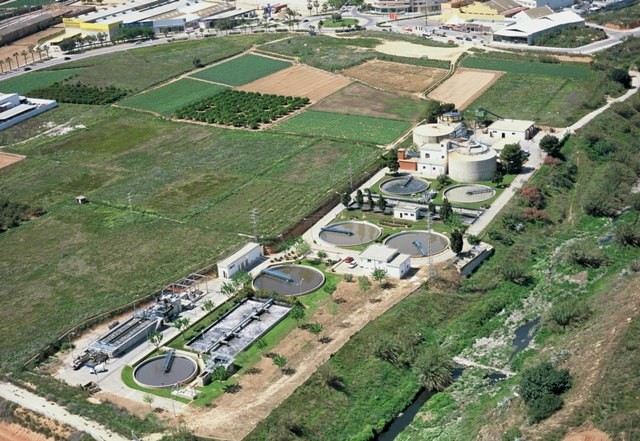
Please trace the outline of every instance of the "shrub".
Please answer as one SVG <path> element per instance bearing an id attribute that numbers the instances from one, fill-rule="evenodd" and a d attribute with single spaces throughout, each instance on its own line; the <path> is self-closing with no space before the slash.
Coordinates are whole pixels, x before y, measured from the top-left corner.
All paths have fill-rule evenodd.
<path id="1" fill-rule="evenodd" d="M 467 237 L 467 242 L 472 245 L 476 245 L 480 243 L 481 243 L 481 239 L 478 237 L 472 234 L 469 234 Z"/>
<path id="2" fill-rule="evenodd" d="M 343 276 L 343 280 L 348 283 L 353 281 L 353 274 L 347 273 L 346 272 Z"/>
<path id="3" fill-rule="evenodd" d="M 536 208 L 527 207 L 523 209 L 522 213 L 522 217 L 524 221 L 531 222 L 535 222 L 550 223 L 551 219 L 549 215 L 546 211 Z"/>
<path id="4" fill-rule="evenodd" d="M 550 313 L 550 317 L 553 322 L 564 329 L 568 326 L 576 324 L 585 321 L 591 316 L 592 312 L 588 306 L 584 303 L 575 298 L 573 298 L 568 300 L 556 303 L 552 307 Z"/>
<path id="5" fill-rule="evenodd" d="M 533 424 L 537 423 L 547 418 L 561 408 L 563 404 L 563 399 L 559 395 L 551 394 L 547 394 L 535 399 L 528 404 L 528 414 L 530 422 Z"/>
<path id="6" fill-rule="evenodd" d="M 572 379 L 568 369 L 557 369 L 549 362 L 544 362 L 536 366 L 523 371 L 519 388 L 519 393 L 527 405 L 530 403 L 547 395 L 558 395 L 563 393 L 570 389 L 572 384 Z"/>
<path id="7" fill-rule="evenodd" d="M 640 246 L 640 232 L 635 224 L 628 223 L 626 224 L 622 224 L 617 226 L 614 232 L 614 237 L 616 242 L 621 245 L 626 246 L 633 246 L 635 247 Z"/>
<path id="8" fill-rule="evenodd" d="M 522 202 L 529 207 L 531 207 L 540 209 L 544 208 L 545 203 L 544 196 L 539 190 L 536 185 L 524 185 L 519 192 L 519 196 Z"/>
<path id="9" fill-rule="evenodd" d="M 607 263 L 607 259 L 601 249 L 586 240 L 582 240 L 578 241 L 574 241 L 567 246 L 564 252 L 564 260 L 569 263 L 591 268 L 598 268 Z"/>

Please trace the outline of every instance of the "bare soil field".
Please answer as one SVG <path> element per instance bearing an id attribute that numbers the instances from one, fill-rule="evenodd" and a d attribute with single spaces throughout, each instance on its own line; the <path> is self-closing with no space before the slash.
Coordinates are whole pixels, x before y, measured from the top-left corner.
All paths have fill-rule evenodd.
<path id="1" fill-rule="evenodd" d="M 352 335 L 408 295 L 419 286 L 418 280 L 414 279 L 399 281 L 394 289 L 382 291 L 379 287 L 368 296 L 363 295 L 358 288 L 358 283 L 341 282 L 332 297 L 341 299 L 345 302 L 339 304 L 329 301 L 319 309 L 309 321 L 321 323 L 324 329 L 323 335 L 332 339 L 328 344 L 318 343 L 318 338 L 307 331 L 298 328 L 291 332 L 273 351 L 285 356 L 288 362 L 287 366 L 295 369 L 295 374 L 288 376 L 282 374 L 269 358 L 264 358 L 254 366 L 261 371 L 256 375 L 244 375 L 240 380 L 241 390 L 234 394 L 224 394 L 215 401 L 211 409 L 192 413 L 184 417 L 187 424 L 196 434 L 221 439 L 239 441 L 254 429 L 256 425 L 287 398 L 294 390 L 308 379 L 322 363 L 347 342 Z"/>
<path id="2" fill-rule="evenodd" d="M 348 113 L 354 115 L 359 115 L 383 118 L 398 119 L 413 121 L 419 119 L 423 110 L 424 102 L 412 97 L 399 96 L 392 93 L 378 90 L 358 82 L 355 82 L 321 101 L 311 108 L 315 110 L 336 113 Z"/>
<path id="3" fill-rule="evenodd" d="M 344 71 L 344 74 L 359 80 L 374 87 L 393 92 L 416 94 L 422 91 L 446 74 L 446 70 L 437 68 L 430 68 L 377 60 L 372 60 L 351 68 Z"/>
<path id="4" fill-rule="evenodd" d="M 398 41 L 386 41 L 375 48 L 376 51 L 387 54 L 415 58 L 424 58 L 451 61 L 455 60 L 468 49 L 462 46 L 442 47 L 424 46 L 408 42 Z"/>
<path id="5" fill-rule="evenodd" d="M 343 76 L 334 74 L 304 65 L 295 65 L 237 88 L 240 90 L 289 96 L 304 97 L 310 98 L 311 102 L 316 102 L 330 95 L 349 84 L 351 80 Z"/>
<path id="6" fill-rule="evenodd" d="M 483 93 L 502 76 L 505 72 L 463 68 L 459 68 L 453 75 L 428 95 L 429 99 L 430 98 L 448 103 L 452 103 L 456 105 L 457 109 L 463 110 Z"/>
<path id="7" fill-rule="evenodd" d="M 20 54 L 24 49 L 28 52 L 27 59 L 27 64 L 33 63 L 33 60 L 38 61 L 40 57 L 36 54 L 34 54 L 32 59 L 31 48 L 36 46 L 39 40 L 50 36 L 64 29 L 63 25 L 58 25 L 36 33 L 16 41 L 6 46 L 0 47 L 0 60 L 5 61 L 7 57 L 12 59 L 12 67 L 16 69 L 16 60 L 14 56 L 16 52 Z M 19 54 L 18 59 L 20 67 L 24 65 L 24 57 Z M 5 62 L 4 68 L 9 69 L 8 63 Z"/>
<path id="8" fill-rule="evenodd" d="M 26 157 L 24 156 L 10 153 L 0 152 L 0 169 L 1 169 L 10 165 L 17 162 L 24 160 Z"/>
<path id="9" fill-rule="evenodd" d="M 606 434 L 599 430 L 595 429 L 591 429 L 587 430 L 578 430 L 572 433 L 565 437 L 563 441 L 611 441 L 610 437 Z"/>
<path id="10" fill-rule="evenodd" d="M 0 441 L 48 441 L 53 439 L 29 430 L 19 425 L 15 424 L 4 423 L 0 423 Z"/>

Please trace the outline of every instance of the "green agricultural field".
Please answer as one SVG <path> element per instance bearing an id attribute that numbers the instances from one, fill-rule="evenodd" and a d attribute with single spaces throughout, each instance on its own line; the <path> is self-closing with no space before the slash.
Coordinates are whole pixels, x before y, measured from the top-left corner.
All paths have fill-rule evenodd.
<path id="1" fill-rule="evenodd" d="M 314 111 L 309 110 L 284 121 L 276 126 L 275 130 L 283 132 L 343 139 L 379 144 L 389 144 L 398 138 L 411 127 L 411 123 L 406 121 L 378 118 L 363 116 Z"/>
<path id="2" fill-rule="evenodd" d="M 253 45 L 267 42 L 283 36 L 272 34 L 257 34 L 244 36 L 229 36 L 222 38 L 210 38 L 177 42 L 137 48 L 66 63 L 57 69 L 83 68 L 78 77 L 80 82 L 97 86 L 107 86 L 112 85 L 130 90 L 141 91 L 190 71 L 194 69 L 193 58 L 199 58 L 204 65 L 220 61 L 250 49 Z"/>
<path id="3" fill-rule="evenodd" d="M 355 37 L 331 37 L 319 35 L 315 36 L 298 35 L 285 40 L 265 44 L 259 48 L 269 52 L 298 58 L 303 63 L 328 71 L 335 71 L 349 68 L 362 63 L 367 60 L 376 58 L 425 66 L 448 68 L 448 62 L 439 60 L 417 59 L 411 59 L 404 57 L 396 57 L 376 52 L 375 48 L 386 40 L 399 40 L 427 46 L 448 46 L 432 40 L 410 36 L 390 35 L 391 33 L 367 31 Z"/>
<path id="4" fill-rule="evenodd" d="M 523 74 L 507 74 L 502 77 L 474 102 L 470 106 L 470 112 L 480 107 L 486 108 L 506 118 L 535 120 L 538 124 L 556 127 L 564 127 L 570 125 L 586 114 L 605 103 L 606 84 L 557 78 L 552 76 Z"/>
<path id="5" fill-rule="evenodd" d="M 195 101 L 218 93 L 227 89 L 223 86 L 204 82 L 187 78 L 183 78 L 160 87 L 123 100 L 119 104 L 123 106 L 142 110 L 146 110 L 159 113 L 165 116 L 170 116 L 178 109 Z"/>
<path id="6" fill-rule="evenodd" d="M 83 70 L 80 69 L 63 69 L 65 70 L 49 71 L 40 71 L 32 72 L 5 80 L 0 81 L 0 92 L 5 93 L 11 93 L 28 94 L 31 90 L 43 88 L 47 87 L 58 81 L 62 81 L 77 75 Z"/>
<path id="7" fill-rule="evenodd" d="M 473 56 L 464 58 L 461 63 L 461 67 L 490 70 L 503 71 L 509 73 L 521 74 L 542 75 L 550 77 L 556 77 L 574 79 L 589 79 L 593 78 L 593 74 L 588 65 L 583 63 L 578 64 L 545 63 L 534 61 L 521 61 L 510 59 L 495 58 L 481 55 L 482 56 Z M 540 88 L 541 92 L 544 89 Z"/>
<path id="8" fill-rule="evenodd" d="M 193 77 L 213 82 L 227 84 L 233 86 L 240 86 L 251 82 L 291 66 L 290 62 L 249 54 L 248 54 L 198 72 L 191 75 Z"/>
<path id="9" fill-rule="evenodd" d="M 0 369 L 12 369 L 74 324 L 101 311 L 131 302 L 134 295 L 148 296 L 167 283 L 210 264 L 246 240 L 237 233 L 251 233 L 249 210 L 258 209 L 261 234 L 272 236 L 288 229 L 349 183 L 349 162 L 356 172 L 354 179 L 374 168 L 379 153 L 372 147 L 282 134 L 219 129 L 206 126 L 170 122 L 142 113 L 111 107 L 61 105 L 61 110 L 54 110 L 34 118 L 34 124 L 43 125 L 58 112 L 68 112 L 75 126 L 86 126 L 61 136 L 41 137 L 6 150 L 27 155 L 28 159 L 0 172 L 0 196 L 45 207 L 47 214 L 0 235 L 0 249 L 7 250 L 0 262 L 0 342 Z M 78 206 L 73 199 L 83 193 L 92 203 Z M 131 193 L 133 211 L 129 212 L 127 195 Z M 12 317 L 30 317 L 17 323 Z M 20 132 L 20 125 L 7 130 Z"/>

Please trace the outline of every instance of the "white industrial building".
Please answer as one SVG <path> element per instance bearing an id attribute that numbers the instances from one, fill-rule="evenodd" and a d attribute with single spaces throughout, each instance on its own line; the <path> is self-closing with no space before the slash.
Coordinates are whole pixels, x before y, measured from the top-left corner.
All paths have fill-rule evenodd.
<path id="1" fill-rule="evenodd" d="M 400 203 L 393 207 L 393 217 L 399 219 L 416 221 L 418 218 L 421 207 L 417 206 L 418 205 L 404 203 Z"/>
<path id="2" fill-rule="evenodd" d="M 384 269 L 389 277 L 399 279 L 403 278 L 409 271 L 411 267 L 411 256 L 401 253 L 396 249 L 380 244 L 372 244 L 360 253 L 359 260 L 360 266 L 367 271 L 372 272 L 377 269 Z"/>
<path id="3" fill-rule="evenodd" d="M 466 132 L 466 128 L 463 122 L 440 122 L 438 123 L 421 125 L 415 128 L 413 134 L 413 141 L 415 145 L 419 146 L 420 150 L 419 158 L 416 158 L 416 164 L 415 171 L 428 178 L 435 178 L 440 175 L 447 173 L 448 155 L 448 147 L 450 140 L 463 136 Z"/>
<path id="4" fill-rule="evenodd" d="M 487 127 L 487 132 L 490 138 L 501 139 L 512 139 L 516 141 L 522 141 L 530 139 L 535 135 L 535 121 L 507 119 L 501 119 L 494 122 Z"/>
<path id="5" fill-rule="evenodd" d="M 494 33 L 493 38 L 493 42 L 519 43 L 533 45 L 536 38 L 547 33 L 559 30 L 568 27 L 585 27 L 585 19 L 570 10 L 557 13 L 548 15 L 538 18 L 530 20 L 521 20 Z"/>
<path id="6" fill-rule="evenodd" d="M 219 278 L 229 279 L 232 278 L 235 273 L 239 271 L 247 271 L 261 261 L 264 257 L 262 245 L 254 242 L 250 242 L 234 253 L 217 263 L 218 273 Z"/>
<path id="7" fill-rule="evenodd" d="M 0 131 L 33 117 L 48 110 L 55 108 L 58 103 L 54 100 L 50 100 L 30 98 L 20 96 L 16 93 L 6 94 L 0 93 Z"/>

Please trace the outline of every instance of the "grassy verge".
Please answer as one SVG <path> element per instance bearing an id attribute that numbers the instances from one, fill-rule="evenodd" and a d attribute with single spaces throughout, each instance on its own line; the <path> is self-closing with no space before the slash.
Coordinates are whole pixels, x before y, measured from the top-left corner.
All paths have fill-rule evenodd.
<path id="1" fill-rule="evenodd" d="M 539 37 L 534 40 L 534 45 L 541 46 L 563 48 L 569 48 L 580 47 L 598 41 L 606 39 L 607 37 L 606 33 L 599 29 L 584 27 L 568 27 L 555 32 L 549 33 Z"/>
<path id="2" fill-rule="evenodd" d="M 133 377 L 134 368 L 130 366 L 125 366 L 121 373 L 121 379 L 124 384 L 128 387 L 132 389 L 138 390 L 150 395 L 155 395 L 161 397 L 178 401 L 182 403 L 188 404 L 191 400 L 182 397 L 174 396 L 172 394 L 171 388 L 157 389 L 145 388 L 138 385 L 135 381 Z"/>

